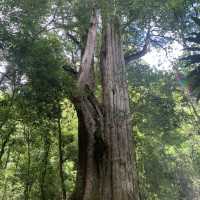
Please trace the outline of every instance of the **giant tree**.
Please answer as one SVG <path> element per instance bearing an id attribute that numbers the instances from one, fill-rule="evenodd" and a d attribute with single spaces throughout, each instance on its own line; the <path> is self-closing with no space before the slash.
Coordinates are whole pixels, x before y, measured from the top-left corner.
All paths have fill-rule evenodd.
<path id="1" fill-rule="evenodd" d="M 77 90 L 82 91 L 78 94 L 72 95 L 72 100 L 77 111 L 79 127 L 79 163 L 76 192 L 73 198 L 86 200 L 99 199 L 114 199 L 118 200 L 138 199 L 137 176 L 136 178 L 135 159 L 131 128 L 131 119 L 129 107 L 125 64 L 122 47 L 119 24 L 117 17 L 113 15 L 108 16 L 103 22 L 103 32 L 102 37 L 103 39 L 100 58 L 100 67 L 102 78 L 101 86 L 102 88 L 102 100 L 101 104 L 95 96 L 93 90 L 92 63 L 95 49 L 97 25 L 97 15 L 95 9 L 91 18 L 91 25 L 89 29 L 85 49 L 82 58 L 79 76 L 77 79 Z"/>
<path id="2" fill-rule="evenodd" d="M 95 95 L 94 86 L 94 59 L 95 47 L 97 40 L 97 25 L 99 16 L 97 13 L 96 4 L 92 10 L 90 27 L 89 26 L 84 48 L 82 53 L 80 69 L 77 74 L 76 87 L 76 92 L 71 95 L 71 100 L 75 106 L 79 121 L 79 160 L 76 190 L 72 199 L 81 199 L 85 200 L 96 199 L 114 199 L 118 200 L 125 199 L 139 199 L 137 181 L 135 155 L 132 138 L 131 123 L 131 119 L 129 107 L 128 92 L 126 74 L 125 61 L 123 53 L 121 34 L 121 20 L 116 11 L 117 6 L 114 2 L 110 1 L 111 11 L 107 2 L 102 1 L 100 6 L 102 26 L 101 45 L 101 49 L 99 57 L 99 66 L 101 74 L 101 84 L 102 98 L 101 103 Z M 146 49 L 146 45 L 143 50 L 139 53 L 127 56 L 129 62 L 140 54 L 141 56 Z"/>

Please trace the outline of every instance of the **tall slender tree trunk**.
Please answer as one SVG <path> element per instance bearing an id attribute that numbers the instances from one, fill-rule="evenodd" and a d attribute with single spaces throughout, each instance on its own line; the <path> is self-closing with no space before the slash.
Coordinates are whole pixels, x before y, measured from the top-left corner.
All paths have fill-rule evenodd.
<path id="1" fill-rule="evenodd" d="M 30 199 L 31 185 L 30 170 L 31 163 L 31 159 L 30 144 L 31 146 L 30 137 L 30 130 L 26 130 L 25 126 L 24 128 L 25 140 L 26 140 L 27 146 L 27 171 L 25 184 L 24 193 L 24 198 L 25 200 L 29 200 Z"/>
<path id="2" fill-rule="evenodd" d="M 64 180 L 63 162 L 63 147 L 62 134 L 60 117 L 58 117 L 58 144 L 59 150 L 58 148 L 59 154 L 59 169 L 60 179 L 62 194 L 62 200 L 66 200 L 66 192 Z"/>
<path id="3" fill-rule="evenodd" d="M 103 25 L 103 34 L 101 56 L 102 90 L 103 90 L 102 95 L 103 98 L 101 106 L 98 102 L 89 84 L 88 80 L 91 62 L 90 63 L 91 54 L 85 59 L 87 63 L 82 63 L 82 70 L 80 78 L 81 85 L 80 88 L 84 91 L 81 96 L 77 97 L 72 100 L 76 108 L 79 122 L 79 158 L 76 190 L 72 198 L 74 200 L 137 200 L 139 199 L 137 183 L 137 176 L 135 164 L 135 156 L 132 135 L 131 117 L 129 107 L 128 90 L 127 85 L 126 72 L 118 21 L 117 19 L 112 19 Z M 94 44 L 91 45 L 92 39 L 94 35 L 94 30 L 90 30 L 88 35 L 89 41 L 89 50 L 87 51 L 87 46 L 83 57 L 92 52 L 91 48 Z M 90 29 L 95 28 L 92 25 Z"/>
<path id="4" fill-rule="evenodd" d="M 43 140 L 44 140 L 44 153 L 42 163 L 41 175 L 40 182 L 41 199 L 41 200 L 45 200 L 47 199 L 46 196 L 45 181 L 46 176 L 47 172 L 47 167 L 49 159 L 50 147 L 51 144 L 50 141 L 48 134 L 49 133 L 45 133 Z"/>

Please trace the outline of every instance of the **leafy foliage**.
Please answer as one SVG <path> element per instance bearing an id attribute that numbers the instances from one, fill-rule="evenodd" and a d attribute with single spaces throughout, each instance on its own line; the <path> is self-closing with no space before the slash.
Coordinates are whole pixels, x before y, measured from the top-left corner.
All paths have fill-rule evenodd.
<path id="1" fill-rule="evenodd" d="M 137 63 L 136 65 L 129 65 L 129 81 L 130 89 L 129 93 L 131 97 L 131 105 L 133 116 L 133 129 L 136 134 L 136 138 L 137 154 L 139 174 L 140 192 L 141 199 L 167 199 L 189 199 L 195 198 L 196 192 L 193 175 L 200 177 L 196 173 L 196 167 L 195 160 L 191 159 L 192 146 L 188 144 L 194 140 L 190 135 L 194 130 L 192 129 L 193 123 L 190 122 L 191 115 L 187 101 L 180 92 L 173 74 L 169 73 L 164 73 L 160 71 L 154 71 L 144 64 Z M 200 141 L 198 136 L 194 136 L 198 145 Z"/>
<path id="2" fill-rule="evenodd" d="M 76 94 L 75 86 L 77 82 L 73 78 L 77 75 L 86 40 L 87 32 L 90 25 L 90 15 L 94 5 L 92 0 L 61 0 L 57 1 L 41 0 L 9 0 L 0 2 L 0 63 L 1 67 L 0 76 L 0 199 L 6 199 L 61 200 L 62 186 L 59 170 L 61 164 L 63 168 L 64 185 L 68 197 L 74 189 L 76 178 L 76 170 L 78 166 L 78 133 L 76 110 L 69 101 L 71 94 Z M 181 92 L 177 84 L 173 73 L 166 73 L 154 70 L 142 62 L 137 62 L 128 66 L 128 81 L 134 135 L 137 149 L 137 159 L 141 199 L 154 200 L 191 200 L 199 197 L 200 173 L 199 167 L 200 161 L 200 149 L 199 126 L 191 105 Z M 163 45 L 172 40 L 166 39 L 166 33 L 176 38 L 180 36 L 180 31 L 183 22 L 192 9 L 193 2 L 197 5 L 198 1 L 180 0 L 169 0 L 165 1 L 157 0 L 120 0 L 112 1 L 112 7 L 106 0 L 96 1 L 95 5 L 100 9 L 102 16 L 118 14 L 121 21 L 121 32 L 124 38 L 123 43 L 125 53 L 130 54 L 142 48 L 150 29 L 150 45 L 162 44 Z M 199 27 L 199 18 L 193 17 L 194 22 L 188 21 L 194 32 L 187 40 L 191 44 L 187 49 L 192 53 L 184 59 L 190 63 L 190 72 L 188 77 L 191 83 L 193 93 L 199 97 L 200 70 L 199 65 L 200 34 L 198 33 Z M 95 57 L 96 95 L 101 98 L 99 63 Z M 100 53 L 101 25 L 100 18 L 96 54 Z M 61 129 L 61 138 L 57 135 Z M 71 75 L 67 74 L 71 69 Z M 58 147 L 61 143 L 61 151 Z M 63 159 L 59 159 L 61 153 Z"/>

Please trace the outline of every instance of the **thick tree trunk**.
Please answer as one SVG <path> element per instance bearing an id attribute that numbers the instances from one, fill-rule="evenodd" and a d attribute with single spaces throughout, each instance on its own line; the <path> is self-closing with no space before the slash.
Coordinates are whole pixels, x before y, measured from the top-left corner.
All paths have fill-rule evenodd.
<path id="1" fill-rule="evenodd" d="M 127 82 L 125 65 L 120 35 L 119 25 L 117 19 L 113 19 L 110 23 L 105 24 L 103 36 L 102 54 L 101 61 L 102 79 L 103 95 L 104 117 L 104 126 L 103 139 L 108 147 L 107 153 L 102 164 L 102 172 L 101 177 L 103 182 L 101 189 L 101 200 L 138 200 L 137 177 L 135 162 L 135 157 L 132 136 L 131 116 L 130 114 L 128 94 Z"/>
<path id="2" fill-rule="evenodd" d="M 86 83 L 85 92 L 81 97 L 77 98 L 73 102 L 76 108 L 79 121 L 79 158 L 77 180 L 76 190 L 72 198 L 74 200 L 138 200 L 137 173 L 136 174 L 134 147 L 132 137 L 131 117 L 129 109 L 129 104 L 127 84 L 125 65 L 122 49 L 121 40 L 119 30 L 119 25 L 114 20 L 104 26 L 103 41 L 101 56 L 102 85 L 103 93 L 103 105 L 100 106 L 92 92 Z"/>
<path id="3" fill-rule="evenodd" d="M 72 199 L 75 200 L 99 200 L 99 188 L 100 184 L 99 180 L 99 166 L 98 166 L 96 146 L 98 132 L 102 130 L 103 124 L 102 126 L 103 121 L 102 110 L 101 112 L 100 107 L 93 94 L 86 93 L 88 95 L 80 97 L 80 101 L 76 104 L 76 108 L 78 117 L 79 145 L 79 159 L 78 168 L 77 181 L 76 190 Z"/>

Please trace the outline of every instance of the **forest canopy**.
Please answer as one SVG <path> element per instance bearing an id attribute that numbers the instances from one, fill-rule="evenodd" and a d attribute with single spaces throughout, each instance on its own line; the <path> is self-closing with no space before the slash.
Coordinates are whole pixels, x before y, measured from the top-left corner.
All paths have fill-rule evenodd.
<path id="1" fill-rule="evenodd" d="M 199 105 L 200 95 L 200 5 L 199 0 L 65 0 L 0 0 L 0 200 L 146 200 L 200 200 L 200 109 Z M 168 68 L 163 70 L 161 65 L 165 63 L 168 59 Z M 154 51 L 165 53 L 159 57 L 155 57 Z M 176 49 L 177 44 L 180 48 Z"/>

